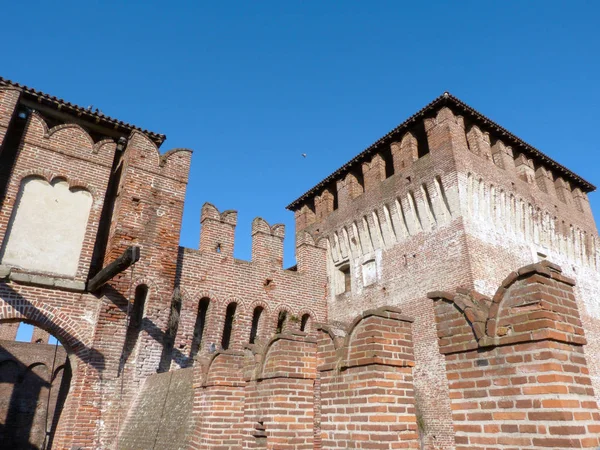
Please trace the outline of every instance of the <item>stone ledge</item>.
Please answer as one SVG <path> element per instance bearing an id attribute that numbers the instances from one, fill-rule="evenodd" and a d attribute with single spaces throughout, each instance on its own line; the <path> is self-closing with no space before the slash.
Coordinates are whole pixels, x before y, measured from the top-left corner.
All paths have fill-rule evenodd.
<path id="1" fill-rule="evenodd" d="M 56 278 L 48 275 L 34 274 L 22 272 L 15 272 L 11 270 L 11 267 L 4 265 L 0 265 L 0 280 L 5 279 L 21 284 L 66 290 L 80 292 L 84 292 L 86 287 L 85 282 L 61 278 Z"/>
<path id="2" fill-rule="evenodd" d="M 4 265 L 0 265 L 0 280 L 2 280 L 8 278 L 10 274 L 11 270 L 12 269 L 8 266 Z"/>

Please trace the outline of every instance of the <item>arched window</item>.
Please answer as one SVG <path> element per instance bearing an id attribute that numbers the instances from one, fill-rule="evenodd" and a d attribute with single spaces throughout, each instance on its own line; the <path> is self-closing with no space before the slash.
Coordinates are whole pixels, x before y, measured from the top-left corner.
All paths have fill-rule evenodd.
<path id="1" fill-rule="evenodd" d="M 301 321 L 300 327 L 300 331 L 308 331 L 307 328 L 309 324 L 310 319 L 310 315 L 307 313 L 302 316 Z"/>
<path id="2" fill-rule="evenodd" d="M 224 326 L 222 338 L 221 346 L 223 350 L 227 350 L 229 347 L 233 328 L 233 324 L 237 307 L 237 303 L 233 302 L 227 306 Z"/>
<path id="3" fill-rule="evenodd" d="M 199 351 L 201 347 L 206 323 L 207 312 L 209 307 L 210 302 L 210 298 L 202 298 L 199 303 L 197 316 L 194 328 L 193 340 L 192 341 L 190 355 L 192 359 Z"/>
<path id="4" fill-rule="evenodd" d="M 282 333 L 284 329 L 286 323 L 287 317 L 287 311 L 283 310 L 279 312 L 276 330 L 276 334 Z"/>
<path id="5" fill-rule="evenodd" d="M 254 344 L 259 330 L 260 319 L 264 309 L 262 306 L 257 306 L 254 310 L 253 315 L 249 342 L 250 344 Z"/>

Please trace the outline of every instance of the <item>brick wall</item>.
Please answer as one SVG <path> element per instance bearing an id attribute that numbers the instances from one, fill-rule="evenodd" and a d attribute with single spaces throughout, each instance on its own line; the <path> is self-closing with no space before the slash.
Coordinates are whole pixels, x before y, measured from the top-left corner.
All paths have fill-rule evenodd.
<path id="1" fill-rule="evenodd" d="M 586 343 L 573 290 L 574 281 L 564 276 L 558 266 L 544 262 L 523 268 L 508 275 L 492 299 L 466 289 L 458 289 L 455 294 L 435 292 L 429 295 L 435 302 L 436 320 L 441 352 L 445 354 L 457 448 L 521 448 L 525 449 L 556 448 L 595 448 L 599 445 L 600 429 L 597 422 L 600 418 L 582 346 Z"/>
<path id="2" fill-rule="evenodd" d="M 417 420 L 415 415 L 412 376 L 413 365 L 411 321 L 394 308 L 382 308 L 367 312 L 356 320 L 345 332 L 317 324 L 311 334 L 290 330 L 273 336 L 261 344 L 248 344 L 243 351 L 233 350 L 221 351 L 199 359 L 194 382 L 194 430 L 189 447 L 201 449 L 306 449 L 369 448 L 373 449 L 418 448 Z"/>
<path id="3" fill-rule="evenodd" d="M 231 349 L 240 351 L 249 343 L 254 313 L 257 307 L 263 308 L 258 325 L 257 341 L 264 343 L 275 333 L 280 312 L 284 311 L 288 314 L 285 326 L 299 331 L 302 316 L 308 315 L 312 323 L 327 320 L 326 307 L 326 297 L 327 275 L 325 269 L 325 249 L 316 244 L 309 235 L 300 236 L 296 243 L 297 269 L 284 269 L 282 265 L 284 230 L 282 225 L 270 225 L 260 217 L 254 220 L 252 226 L 252 261 L 237 260 L 233 256 L 233 239 L 237 218 L 236 211 L 219 212 L 213 205 L 207 204 L 202 209 L 200 250 L 180 249 L 180 284 L 183 300 L 175 346 L 177 353 L 174 357 L 175 366 L 185 366 L 191 364 L 197 347 L 197 355 L 206 354 L 213 344 L 216 351 L 221 349 L 227 306 L 232 303 L 237 304 L 232 330 Z M 199 333 L 197 320 L 200 299 L 207 299 L 209 303 L 204 331 L 195 344 L 194 335 Z"/>
<path id="4" fill-rule="evenodd" d="M 352 324 L 343 340 L 335 331 L 326 326 L 321 329 L 319 340 L 320 402 L 320 425 L 323 449 L 379 449 L 420 448 L 417 433 L 417 422 L 415 412 L 412 370 L 414 363 L 411 320 L 401 315 L 399 310 L 392 308 L 383 308 L 376 310 L 367 311 Z"/>
<path id="5" fill-rule="evenodd" d="M 31 445 L 41 449 L 46 437 L 46 431 L 51 432 L 62 411 L 62 400 L 69 388 L 68 381 L 70 374 L 65 349 L 61 346 L 42 344 L 33 344 L 11 340 L 0 340 L 0 413 L 3 423 L 0 427 L 0 442 L 3 448 L 27 448 Z M 66 376 L 66 386 L 62 384 L 64 372 L 69 372 Z"/>

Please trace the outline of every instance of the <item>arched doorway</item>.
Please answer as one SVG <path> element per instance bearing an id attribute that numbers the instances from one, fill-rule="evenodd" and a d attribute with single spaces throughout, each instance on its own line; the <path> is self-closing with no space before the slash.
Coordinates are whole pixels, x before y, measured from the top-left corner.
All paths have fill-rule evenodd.
<path id="1" fill-rule="evenodd" d="M 0 449 L 30 449 L 49 450 L 52 446 L 52 441 L 68 394 L 72 372 L 66 350 L 56 338 L 42 329 L 26 323 L 17 321 L 0 321 Z"/>

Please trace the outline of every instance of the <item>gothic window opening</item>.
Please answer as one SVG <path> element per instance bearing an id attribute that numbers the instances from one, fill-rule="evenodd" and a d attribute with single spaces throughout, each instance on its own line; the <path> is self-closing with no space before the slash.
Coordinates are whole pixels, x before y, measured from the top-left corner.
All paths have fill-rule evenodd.
<path id="1" fill-rule="evenodd" d="M 287 319 L 287 312 L 285 311 L 280 311 L 278 317 L 277 325 L 276 330 L 276 334 L 279 334 L 283 332 Z"/>
<path id="2" fill-rule="evenodd" d="M 235 314 L 237 307 L 237 303 L 233 302 L 228 305 L 226 310 L 226 314 L 222 337 L 221 346 L 223 350 L 227 350 L 230 345 L 231 337 L 235 318 Z"/>
<path id="3" fill-rule="evenodd" d="M 304 332 L 307 331 L 308 331 L 307 328 L 309 326 L 310 316 L 307 312 L 306 314 L 305 313 L 301 318 L 300 331 Z"/>
<path id="4" fill-rule="evenodd" d="M 200 300 L 198 307 L 198 311 L 194 328 L 194 332 L 191 346 L 190 357 L 192 358 L 197 355 L 202 345 L 203 338 L 206 326 L 206 322 L 207 314 L 210 303 L 210 299 L 205 297 Z"/>
<path id="5" fill-rule="evenodd" d="M 254 310 L 253 315 L 249 343 L 254 344 L 259 331 L 260 320 L 264 309 L 262 306 L 257 306 Z"/>

